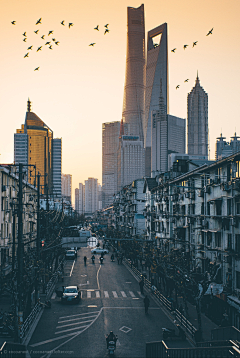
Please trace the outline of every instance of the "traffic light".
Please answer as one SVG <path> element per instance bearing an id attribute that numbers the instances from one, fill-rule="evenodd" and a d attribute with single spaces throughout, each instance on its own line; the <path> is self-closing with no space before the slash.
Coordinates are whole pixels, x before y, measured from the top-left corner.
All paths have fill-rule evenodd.
<path id="1" fill-rule="evenodd" d="M 43 240 L 41 240 L 41 246 L 44 247 L 45 241 Z"/>

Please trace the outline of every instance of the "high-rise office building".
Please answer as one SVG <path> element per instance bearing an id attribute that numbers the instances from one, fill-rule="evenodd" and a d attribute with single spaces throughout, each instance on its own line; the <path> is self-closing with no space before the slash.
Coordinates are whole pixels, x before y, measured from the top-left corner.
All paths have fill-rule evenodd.
<path id="1" fill-rule="evenodd" d="M 98 210 L 98 180 L 94 178 L 88 178 L 88 180 L 85 180 L 85 213 L 87 214 L 91 214 Z"/>
<path id="2" fill-rule="evenodd" d="M 77 188 L 75 188 L 75 210 L 78 214 L 79 212 L 79 189 Z"/>
<path id="3" fill-rule="evenodd" d="M 117 193 L 117 153 L 119 144 L 120 122 L 116 121 L 114 122 L 102 123 L 102 202 L 103 208 L 105 208 L 112 204 L 113 200 L 113 195 Z"/>
<path id="4" fill-rule="evenodd" d="M 72 175 L 70 174 L 62 174 L 62 197 L 64 198 L 71 203 L 72 191 Z"/>
<path id="5" fill-rule="evenodd" d="M 193 155 L 201 155 L 208 156 L 208 95 L 200 85 L 198 74 L 197 75 L 195 86 L 192 90 L 188 95 L 187 101 L 188 105 L 187 111 L 188 115 L 187 117 L 188 125 L 188 154 Z"/>
<path id="6" fill-rule="evenodd" d="M 143 140 L 142 142 L 138 136 L 121 135 L 118 152 L 118 191 L 120 191 L 122 187 L 129 184 L 135 180 L 143 178 L 145 174 L 144 171 L 144 164 L 145 162 Z"/>
<path id="7" fill-rule="evenodd" d="M 125 81 L 122 118 L 124 123 L 128 123 L 128 135 L 139 136 L 140 140 L 143 140 L 143 127 L 145 103 L 144 104 L 145 90 L 145 73 L 146 69 L 145 60 L 145 32 L 144 9 L 143 3 L 139 8 L 128 7 L 127 12 L 127 45 L 126 62 Z"/>
<path id="8" fill-rule="evenodd" d="M 145 110 L 145 116 L 143 129 L 144 133 L 145 161 L 145 176 L 151 176 L 151 146 L 152 110 L 158 110 L 160 92 L 163 102 L 165 115 L 169 113 L 168 86 L 168 51 L 167 28 L 167 24 L 165 23 L 148 32 L 147 49 L 147 57 L 146 80 Z"/>
<path id="9" fill-rule="evenodd" d="M 167 114 L 165 110 L 165 103 L 164 98 L 160 95 L 159 102 L 159 110 L 152 110 L 152 125 L 151 134 L 152 138 L 151 143 L 151 176 L 154 177 L 158 174 L 168 171 L 168 155 L 172 153 L 185 153 L 185 119 L 180 118 Z"/>
<path id="10" fill-rule="evenodd" d="M 52 193 L 52 148 L 53 132 L 35 113 L 31 112 L 31 103 L 29 99 L 28 100 L 27 110 L 24 124 L 22 124 L 21 129 L 17 129 L 14 139 L 14 159 L 15 163 L 19 163 L 22 160 L 29 165 L 36 165 L 36 173 L 41 174 L 40 178 L 41 192 L 45 193 L 48 186 L 48 192 Z M 35 172 L 34 168 L 29 166 L 28 179 L 29 183 L 35 184 Z"/>
<path id="11" fill-rule="evenodd" d="M 81 183 L 79 183 L 79 213 L 80 215 L 85 213 L 85 185 Z"/>
<path id="12" fill-rule="evenodd" d="M 52 164 L 53 172 L 53 188 L 52 193 L 54 198 L 61 198 L 62 184 L 61 186 L 62 168 L 62 139 L 60 138 L 54 138 L 53 141 L 53 148 L 52 146 L 53 152 Z"/>
<path id="13" fill-rule="evenodd" d="M 239 139 L 240 137 L 235 134 L 231 139 L 230 142 L 225 141 L 226 137 L 223 137 L 221 132 L 221 136 L 217 138 L 215 155 L 215 159 L 218 160 L 233 154 L 240 151 L 240 141 Z"/>

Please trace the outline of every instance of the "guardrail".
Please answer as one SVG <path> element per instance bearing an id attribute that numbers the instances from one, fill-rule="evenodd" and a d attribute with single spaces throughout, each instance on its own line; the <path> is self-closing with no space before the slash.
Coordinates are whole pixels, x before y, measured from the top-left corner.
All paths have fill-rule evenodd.
<path id="1" fill-rule="evenodd" d="M 43 307 L 40 303 L 36 303 L 33 309 L 26 319 L 25 320 L 21 327 L 20 332 L 20 338 L 21 342 L 28 333 L 30 329 L 34 323 L 38 315 L 43 311 Z M 50 299 L 50 297 L 52 294 L 54 290 L 55 285 L 58 280 L 58 271 L 60 270 L 62 262 L 65 260 L 63 259 L 60 263 L 56 271 L 51 278 L 48 283 L 46 287 L 46 300 Z"/>
<path id="2" fill-rule="evenodd" d="M 132 265 L 130 260 L 128 259 L 124 259 L 124 263 L 132 270 L 135 275 L 137 279 L 139 279 L 143 278 L 145 287 L 147 287 L 152 293 L 156 298 L 159 301 L 170 311 L 174 310 L 173 309 L 172 302 L 169 300 L 162 294 L 156 289 L 157 290 L 152 291 L 151 286 L 152 288 L 150 281 L 144 277 L 140 271 L 134 266 Z M 187 331 L 194 339 L 195 335 L 195 334 L 197 330 L 188 319 L 177 310 L 175 310 L 175 312 L 176 318 L 179 322 Z"/>

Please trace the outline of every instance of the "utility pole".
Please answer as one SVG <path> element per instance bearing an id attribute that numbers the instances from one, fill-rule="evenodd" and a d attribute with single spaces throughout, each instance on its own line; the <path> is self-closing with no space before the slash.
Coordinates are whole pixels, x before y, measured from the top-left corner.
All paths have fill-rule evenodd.
<path id="1" fill-rule="evenodd" d="M 22 173 L 23 168 L 23 164 L 19 162 L 19 183 L 18 204 L 18 254 L 17 252 L 18 260 L 18 273 L 17 277 L 18 287 L 18 311 L 17 309 L 18 317 L 18 332 L 19 338 L 21 341 L 21 329 L 23 322 L 23 267 L 23 205 L 22 201 L 23 191 L 23 185 L 22 181 L 23 171 Z"/>
<path id="2" fill-rule="evenodd" d="M 38 297 L 38 266 L 40 255 L 40 175 L 38 171 L 37 178 L 37 240 L 36 244 L 37 250 L 37 261 L 35 264 L 35 304 L 37 303 Z"/>

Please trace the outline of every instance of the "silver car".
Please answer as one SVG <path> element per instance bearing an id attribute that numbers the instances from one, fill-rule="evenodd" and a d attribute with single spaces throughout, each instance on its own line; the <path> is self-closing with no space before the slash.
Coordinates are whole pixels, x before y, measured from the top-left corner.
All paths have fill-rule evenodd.
<path id="1" fill-rule="evenodd" d="M 91 252 L 93 254 L 102 254 L 100 253 L 106 254 L 110 252 L 106 249 L 95 247 L 97 248 L 92 249 Z"/>

